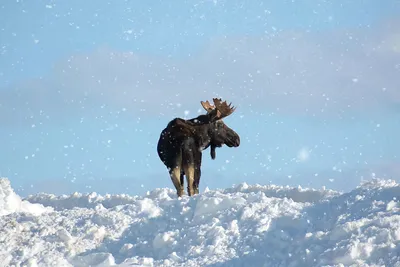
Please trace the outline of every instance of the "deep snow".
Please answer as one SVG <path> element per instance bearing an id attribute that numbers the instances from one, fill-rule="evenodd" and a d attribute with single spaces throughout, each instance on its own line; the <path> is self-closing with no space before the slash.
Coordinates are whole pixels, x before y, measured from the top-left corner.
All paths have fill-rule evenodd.
<path id="1" fill-rule="evenodd" d="M 77 193 L 67 196 L 40 194 L 30 196 L 23 200 L 15 194 L 8 179 L 1 178 L 0 186 L 0 266 L 7 266 L 228 266 L 400 266 L 400 207 L 399 203 L 400 185 L 390 180 L 374 180 L 365 182 L 347 194 L 323 189 L 319 190 L 288 187 L 251 185 L 243 184 L 223 190 L 207 190 L 192 198 L 185 196 L 178 200 L 173 189 L 155 189 L 144 196 L 81 194 Z"/>

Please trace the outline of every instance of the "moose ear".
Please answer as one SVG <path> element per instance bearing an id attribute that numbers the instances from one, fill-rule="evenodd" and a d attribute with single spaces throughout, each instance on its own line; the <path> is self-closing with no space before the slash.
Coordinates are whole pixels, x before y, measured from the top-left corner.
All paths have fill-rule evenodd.
<path id="1" fill-rule="evenodd" d="M 209 111 L 207 115 L 209 118 L 209 123 L 212 123 L 220 119 L 221 115 L 220 111 L 216 109 Z"/>
<path id="2" fill-rule="evenodd" d="M 216 109 L 213 110 L 209 112 L 208 112 L 206 116 L 208 116 L 209 123 L 212 123 L 218 120 L 219 118 L 219 114 L 220 112 Z"/>

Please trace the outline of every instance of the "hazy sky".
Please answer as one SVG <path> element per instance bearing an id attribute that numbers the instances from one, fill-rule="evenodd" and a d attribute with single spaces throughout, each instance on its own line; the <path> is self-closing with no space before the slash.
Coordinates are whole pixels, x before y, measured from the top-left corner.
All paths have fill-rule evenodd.
<path id="1" fill-rule="evenodd" d="M 166 169 L 157 156 L 156 146 L 160 132 L 173 117 L 194 117 L 201 112 L 200 100 L 222 97 L 237 106 L 237 111 L 224 121 L 240 134 L 242 142 L 239 148 L 224 147 L 217 150 L 217 159 L 212 161 L 207 150 L 203 155 L 203 170 L 200 188 L 226 188 L 242 182 L 250 183 L 311 186 L 347 190 L 374 176 L 399 180 L 400 168 L 399 150 L 400 110 L 400 1 L 393 0 L 377 1 L 310 1 L 150 1 L 4 1 L 0 5 L 0 176 L 8 177 L 20 194 L 39 192 L 68 193 L 75 191 L 88 191 L 139 194 L 157 187 L 173 187 Z"/>

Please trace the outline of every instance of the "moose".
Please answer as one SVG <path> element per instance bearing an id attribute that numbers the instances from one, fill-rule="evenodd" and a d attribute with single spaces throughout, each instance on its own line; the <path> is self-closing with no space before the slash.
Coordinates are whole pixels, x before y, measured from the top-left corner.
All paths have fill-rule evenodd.
<path id="1" fill-rule="evenodd" d="M 213 161 L 216 157 L 216 148 L 221 147 L 225 144 L 229 147 L 238 147 L 240 144 L 240 136 L 221 120 L 234 112 L 236 108 L 230 102 L 229 106 L 226 101 L 222 102 L 220 98 L 213 98 L 214 105 L 211 105 L 209 101 L 199 101 L 207 113 L 192 119 L 187 120 L 180 118 L 176 118 L 170 121 L 160 135 L 157 147 L 157 151 L 160 159 L 168 169 L 170 177 L 177 192 L 178 198 L 184 194 L 184 176 L 186 176 L 187 186 L 187 192 L 190 197 L 199 193 L 199 186 L 201 173 L 202 151 L 210 147 L 210 154 Z"/>

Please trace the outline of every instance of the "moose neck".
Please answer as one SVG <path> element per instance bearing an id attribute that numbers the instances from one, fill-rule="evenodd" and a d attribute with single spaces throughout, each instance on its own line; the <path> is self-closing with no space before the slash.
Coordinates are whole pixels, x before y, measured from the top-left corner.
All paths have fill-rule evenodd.
<path id="1" fill-rule="evenodd" d="M 198 117 L 191 119 L 185 121 L 195 128 L 195 132 L 194 130 L 195 136 L 196 142 L 197 142 L 199 146 L 201 151 L 207 148 L 211 145 L 213 134 L 213 130 L 215 127 L 215 123 L 210 123 L 210 119 L 209 115 L 199 115 Z"/>
<path id="2" fill-rule="evenodd" d="M 195 136 L 196 134 L 196 140 L 199 145 L 201 151 L 209 147 L 212 141 L 212 137 L 210 129 L 212 127 L 211 124 L 205 124 L 196 127 Z"/>
<path id="3" fill-rule="evenodd" d="M 216 158 L 216 147 L 220 147 L 222 145 L 216 144 L 215 145 L 215 140 L 213 140 L 214 129 L 215 125 L 211 124 L 206 124 L 208 125 L 203 125 L 198 127 L 197 132 L 196 130 L 197 141 L 199 144 L 199 151 L 201 152 L 209 147 L 210 147 L 210 155 L 213 160 Z"/>
<path id="4" fill-rule="evenodd" d="M 199 151 L 202 151 L 206 149 L 211 146 L 210 154 L 212 159 L 215 159 L 216 155 L 215 151 L 216 147 L 221 147 L 223 143 L 215 141 L 216 129 L 216 121 L 210 123 L 210 114 L 205 115 L 200 115 L 195 118 L 187 120 L 185 121 L 195 128 L 195 137 L 196 141 L 199 146 Z"/>
<path id="5" fill-rule="evenodd" d="M 221 146 L 223 145 L 217 142 L 216 141 L 214 137 L 216 133 L 215 132 L 215 127 L 216 127 L 215 123 L 213 123 L 208 125 L 209 127 L 207 132 L 208 132 L 209 139 L 210 141 L 208 145 L 209 147 L 210 145 L 210 155 L 213 160 L 216 158 L 216 148 Z"/>

